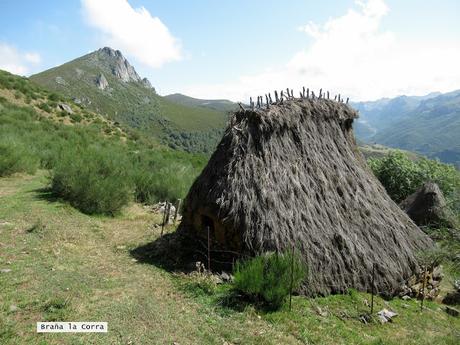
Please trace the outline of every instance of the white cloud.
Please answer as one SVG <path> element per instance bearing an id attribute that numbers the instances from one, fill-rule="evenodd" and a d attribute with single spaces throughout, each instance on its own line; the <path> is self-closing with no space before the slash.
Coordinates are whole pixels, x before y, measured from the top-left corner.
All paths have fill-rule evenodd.
<path id="1" fill-rule="evenodd" d="M 154 17 L 143 7 L 133 9 L 127 0 L 82 0 L 83 13 L 86 20 L 90 25 L 100 30 L 103 35 L 102 40 L 102 44 L 107 45 L 137 59 L 141 63 L 147 66 L 157 68 L 167 62 L 181 59 L 182 55 L 180 44 L 158 17 Z"/>
<path id="2" fill-rule="evenodd" d="M 294 55 L 282 68 L 274 69 L 253 75 L 241 76 L 234 82 L 215 85 L 194 85 L 183 91 L 191 96 L 206 98 L 226 98 L 247 101 L 249 97 L 263 94 L 271 90 L 289 87 L 299 89 L 304 85 L 317 90 L 321 88 L 350 97 L 353 100 L 367 100 L 404 94 L 422 94 L 434 91 L 446 92 L 460 87 L 460 71 L 457 67 L 460 56 L 460 42 L 427 41 L 422 39 L 418 42 L 413 41 L 409 42 L 401 40 L 396 33 L 382 30 L 381 20 L 390 11 L 383 0 L 370 0 L 368 1 L 356 1 L 356 6 L 348 11 L 342 16 L 330 19 L 322 24 L 310 23 L 298 29 L 313 38 L 312 44 Z"/>
<path id="3" fill-rule="evenodd" d="M 12 73 L 22 75 L 26 75 L 35 67 L 41 62 L 41 58 L 39 54 L 35 52 L 22 52 L 18 51 L 15 47 L 3 42 L 0 42 L 0 69 L 8 71 Z"/>
<path id="4" fill-rule="evenodd" d="M 28 62 L 32 63 L 33 64 L 39 64 L 41 61 L 41 56 L 37 53 L 28 53 L 24 54 L 24 59 Z"/>

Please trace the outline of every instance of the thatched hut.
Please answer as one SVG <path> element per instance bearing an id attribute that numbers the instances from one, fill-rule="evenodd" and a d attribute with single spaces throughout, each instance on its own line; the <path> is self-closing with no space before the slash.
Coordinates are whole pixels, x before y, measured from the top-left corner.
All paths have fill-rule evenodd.
<path id="1" fill-rule="evenodd" d="M 281 251 L 295 247 L 301 252 L 309 267 L 309 275 L 304 284 L 303 292 L 310 295 L 342 292 L 351 287 L 370 291 L 372 267 L 375 263 L 375 285 L 379 292 L 394 293 L 402 283 L 418 270 L 416 253 L 432 246 L 432 242 L 389 197 L 383 187 L 368 168 L 355 142 L 352 125 L 358 113 L 346 104 L 324 99 L 291 99 L 269 107 L 235 112 L 223 137 L 208 164 L 192 186 L 185 201 L 184 215 L 180 231 L 206 243 L 209 230 L 213 245 L 243 254 L 255 254 L 268 251 Z"/>

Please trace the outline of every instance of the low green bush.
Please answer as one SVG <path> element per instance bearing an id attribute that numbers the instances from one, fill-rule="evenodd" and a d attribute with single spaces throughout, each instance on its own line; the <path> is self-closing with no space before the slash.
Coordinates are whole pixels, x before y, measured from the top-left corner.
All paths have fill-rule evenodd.
<path id="1" fill-rule="evenodd" d="M 271 253 L 255 257 L 247 261 L 237 263 L 234 274 L 234 285 L 235 289 L 257 300 L 262 299 L 270 308 L 277 309 L 281 307 L 285 299 L 290 294 L 291 284 L 293 290 L 298 289 L 300 285 L 307 273 L 307 268 L 303 260 L 299 255 L 287 252 L 285 253 Z"/>
<path id="2" fill-rule="evenodd" d="M 83 119 L 83 117 L 81 115 L 77 114 L 71 114 L 70 117 L 73 122 L 77 122 L 78 123 L 82 121 Z"/>
<path id="3" fill-rule="evenodd" d="M 77 150 L 68 150 L 62 153 L 52 172 L 51 181 L 51 188 L 54 194 L 70 202 L 70 204 L 85 213 L 92 214 L 104 214 L 113 215 L 129 202 L 132 192 L 132 183 L 128 173 L 128 169 L 129 163 L 123 155 L 112 149 L 105 147 L 88 147 L 88 148 Z"/>
<path id="4" fill-rule="evenodd" d="M 38 105 L 38 109 L 39 108 L 44 111 L 48 113 L 50 113 L 52 111 L 50 107 L 47 103 L 43 102 Z"/>
<path id="5" fill-rule="evenodd" d="M 25 172 L 31 174 L 35 172 L 38 167 L 39 163 L 38 159 L 22 144 L 7 138 L 3 138 L 0 142 L 0 176 L 7 176 L 16 173 L 21 172 Z"/>
<path id="6" fill-rule="evenodd" d="M 200 172 L 206 163 L 206 157 L 202 155 L 195 155 L 182 152 L 161 150 L 143 150 L 132 155 L 133 165 L 133 179 L 135 186 L 135 198 L 138 202 L 147 203 L 152 203 L 167 200 L 174 201 L 179 198 L 184 198 L 193 182 Z"/>
<path id="7" fill-rule="evenodd" d="M 52 93 L 48 95 L 48 100 L 56 102 L 60 101 L 61 97 L 57 94 L 56 93 Z"/>

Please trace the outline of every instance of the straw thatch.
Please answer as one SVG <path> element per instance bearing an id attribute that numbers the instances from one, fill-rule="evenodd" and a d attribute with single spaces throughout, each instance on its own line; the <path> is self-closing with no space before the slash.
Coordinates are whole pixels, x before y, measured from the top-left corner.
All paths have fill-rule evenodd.
<path id="1" fill-rule="evenodd" d="M 455 222 L 454 217 L 449 210 L 445 197 L 437 184 L 433 182 L 426 182 L 416 191 L 400 203 L 400 206 L 417 225 L 422 226 L 433 226 L 437 227 L 444 226 L 446 227 L 455 228 Z"/>
<path id="2" fill-rule="evenodd" d="M 355 143 L 351 124 L 358 114 L 349 105 L 324 99 L 291 99 L 264 109 L 242 110 L 234 114 L 221 141 L 206 167 L 191 188 L 185 202 L 184 217 L 179 231 L 206 242 L 208 226 L 214 243 L 219 243 L 222 248 L 252 255 L 267 251 L 281 251 L 295 247 L 300 250 L 309 267 L 309 274 L 303 286 L 303 293 L 311 295 L 342 292 L 351 287 L 370 291 L 372 267 L 375 263 L 375 284 L 379 292 L 394 293 L 403 282 L 418 270 L 416 256 L 418 252 L 432 246 L 432 242 L 389 197 L 382 186 L 368 168 Z"/>

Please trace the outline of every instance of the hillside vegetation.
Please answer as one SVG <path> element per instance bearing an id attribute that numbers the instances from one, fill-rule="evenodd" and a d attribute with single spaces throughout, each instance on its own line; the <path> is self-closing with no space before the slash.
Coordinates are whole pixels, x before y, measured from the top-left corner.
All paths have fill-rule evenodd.
<path id="1" fill-rule="evenodd" d="M 238 109 L 238 105 L 235 103 L 228 100 L 207 100 L 199 99 L 187 96 L 182 94 L 177 93 L 175 94 L 168 95 L 164 97 L 164 98 L 172 102 L 192 107 L 200 107 L 212 109 L 223 112 L 230 112 L 234 111 Z"/>
<path id="2" fill-rule="evenodd" d="M 158 139 L 171 147 L 191 152 L 211 152 L 221 135 L 228 116 L 223 112 L 203 107 L 187 106 L 173 102 L 156 94 L 155 90 L 146 79 L 140 79 L 135 70 L 119 52 L 106 47 L 59 66 L 32 76 L 31 80 L 50 90 L 66 96 L 86 109 L 90 109 L 126 126 L 139 130 L 148 136 Z"/>
<path id="3" fill-rule="evenodd" d="M 55 195 L 64 199 L 84 212 L 114 214 L 133 200 L 150 203 L 166 199 L 173 200 L 184 197 L 190 184 L 206 162 L 205 156 L 166 149 L 136 133 L 128 135 L 113 123 L 102 120 L 100 116 L 74 106 L 72 114 L 57 111 L 56 101 L 71 103 L 65 97 L 50 93 L 36 86 L 28 80 L 0 71 L 0 94 L 13 96 L 10 100 L 5 97 L 0 97 L 0 176 L 7 176 L 17 172 L 33 173 L 38 169 L 50 169 L 50 188 Z M 75 120 L 75 115 L 81 118 Z"/>

